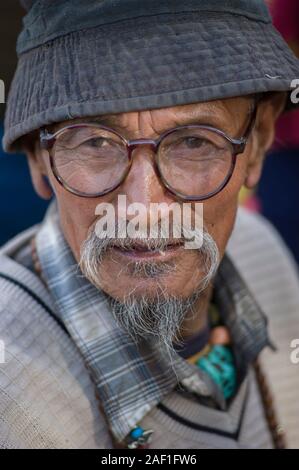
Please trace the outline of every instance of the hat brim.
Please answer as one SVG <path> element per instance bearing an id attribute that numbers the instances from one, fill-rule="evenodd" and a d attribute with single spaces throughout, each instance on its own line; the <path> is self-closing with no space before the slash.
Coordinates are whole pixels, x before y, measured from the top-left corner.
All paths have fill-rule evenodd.
<path id="1" fill-rule="evenodd" d="M 240 15 L 225 13 L 200 12 L 175 15 L 168 14 L 125 21 L 70 33 L 21 55 L 9 95 L 6 114 L 3 144 L 6 151 L 11 151 L 19 138 L 45 125 L 74 118 L 174 106 L 272 91 L 292 91 L 292 80 L 299 77 L 299 62 L 272 24 L 253 20 Z"/>

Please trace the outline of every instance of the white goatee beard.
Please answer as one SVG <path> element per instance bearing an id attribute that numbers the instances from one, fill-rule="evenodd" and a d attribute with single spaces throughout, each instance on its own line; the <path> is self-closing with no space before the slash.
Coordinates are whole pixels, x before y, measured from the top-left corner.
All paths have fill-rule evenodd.
<path id="1" fill-rule="evenodd" d="M 143 339 L 155 338 L 159 345 L 171 355 L 174 350 L 173 341 L 181 345 L 181 339 L 179 333 L 181 326 L 188 313 L 194 315 L 193 308 L 202 293 L 210 283 L 216 273 L 219 263 L 219 253 L 217 245 L 205 229 L 201 234 L 203 242 L 201 248 L 196 250 L 200 256 L 200 261 L 203 267 L 204 273 L 195 292 L 187 299 L 169 295 L 158 285 L 158 278 L 165 276 L 177 269 L 173 262 L 129 262 L 130 275 L 152 278 L 157 277 L 157 287 L 155 295 L 151 294 L 150 299 L 147 295 L 139 296 L 134 296 L 134 292 L 128 293 L 122 302 L 107 295 L 111 307 L 111 311 L 117 323 L 136 343 Z M 93 230 L 82 246 L 81 252 L 80 267 L 82 272 L 88 280 L 100 289 L 100 267 L 104 256 L 109 248 L 116 244 L 124 249 L 129 249 L 137 239 L 114 239 L 100 238 Z M 162 238 L 158 239 L 141 239 L 150 248 L 154 247 L 164 251 L 167 246 L 168 240 Z"/>

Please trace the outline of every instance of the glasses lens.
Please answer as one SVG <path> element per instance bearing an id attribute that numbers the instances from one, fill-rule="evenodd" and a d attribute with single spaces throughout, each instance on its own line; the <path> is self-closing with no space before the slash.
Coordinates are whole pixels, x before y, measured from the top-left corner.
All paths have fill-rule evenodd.
<path id="1" fill-rule="evenodd" d="M 72 128 L 67 129 L 57 137 L 54 148 L 54 164 L 57 174 L 64 183 L 74 191 L 90 195 L 103 193 L 114 188 L 119 184 L 128 168 L 128 160 L 126 146 L 122 139 L 112 132 L 104 129 L 93 126 L 84 126 L 80 127 Z"/>
<path id="2" fill-rule="evenodd" d="M 175 191 L 187 197 L 204 197 L 220 188 L 227 179 L 230 173 L 232 164 L 232 146 L 229 141 L 221 135 L 214 131 L 197 127 L 191 128 L 191 127 L 174 131 L 163 139 L 159 149 L 158 160 L 159 169 L 166 183 Z"/>

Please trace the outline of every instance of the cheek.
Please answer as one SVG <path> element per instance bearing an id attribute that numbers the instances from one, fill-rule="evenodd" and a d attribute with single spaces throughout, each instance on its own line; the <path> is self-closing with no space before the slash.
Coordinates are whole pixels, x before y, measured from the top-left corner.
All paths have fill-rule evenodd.
<path id="1" fill-rule="evenodd" d="M 56 179 L 53 174 L 49 164 L 48 159 L 44 159 L 47 170 L 49 180 L 57 201 L 60 223 L 65 237 L 72 250 L 76 260 L 79 261 L 80 257 L 80 248 L 87 237 L 90 229 L 96 222 L 98 218 L 95 214 L 97 205 L 102 202 L 112 202 L 114 194 L 104 198 L 85 198 L 74 195 L 63 188 Z"/>
<path id="2" fill-rule="evenodd" d="M 86 239 L 90 228 L 92 227 L 96 220 L 95 212 L 96 207 L 99 202 L 97 199 L 92 199 L 82 198 L 74 195 L 65 190 L 56 180 L 53 176 L 50 179 L 52 188 L 56 197 L 61 227 L 65 237 L 73 253 L 75 258 L 78 262 L 80 258 L 80 248 L 82 244 Z"/>
<path id="3" fill-rule="evenodd" d="M 87 238 L 89 229 L 95 222 L 95 209 L 97 204 L 93 200 L 83 199 L 66 192 L 63 188 L 56 190 L 56 195 L 60 220 L 61 226 L 65 237 L 72 250 L 77 262 L 80 258 L 80 248 L 82 244 Z"/>
<path id="4" fill-rule="evenodd" d="M 223 256 L 225 249 L 233 228 L 237 211 L 239 192 L 245 180 L 246 176 L 247 163 L 246 154 L 238 157 L 234 173 L 232 178 L 224 190 L 209 200 L 204 203 L 204 222 L 205 226 L 217 244 L 221 257 Z"/>

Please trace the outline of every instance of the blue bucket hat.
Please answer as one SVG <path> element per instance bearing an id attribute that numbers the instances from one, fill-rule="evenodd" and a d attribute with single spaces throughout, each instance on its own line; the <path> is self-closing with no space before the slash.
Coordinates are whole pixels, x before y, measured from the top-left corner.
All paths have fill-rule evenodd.
<path id="1" fill-rule="evenodd" d="M 6 151 L 16 150 L 21 137 L 43 126 L 73 118 L 173 106 L 266 92 L 292 91 L 292 79 L 299 78 L 299 62 L 272 24 L 270 15 L 264 0 L 84 0 L 22 0 L 28 11 L 23 21 L 24 27 L 17 42 L 18 64 L 7 102 L 3 143 Z"/>

